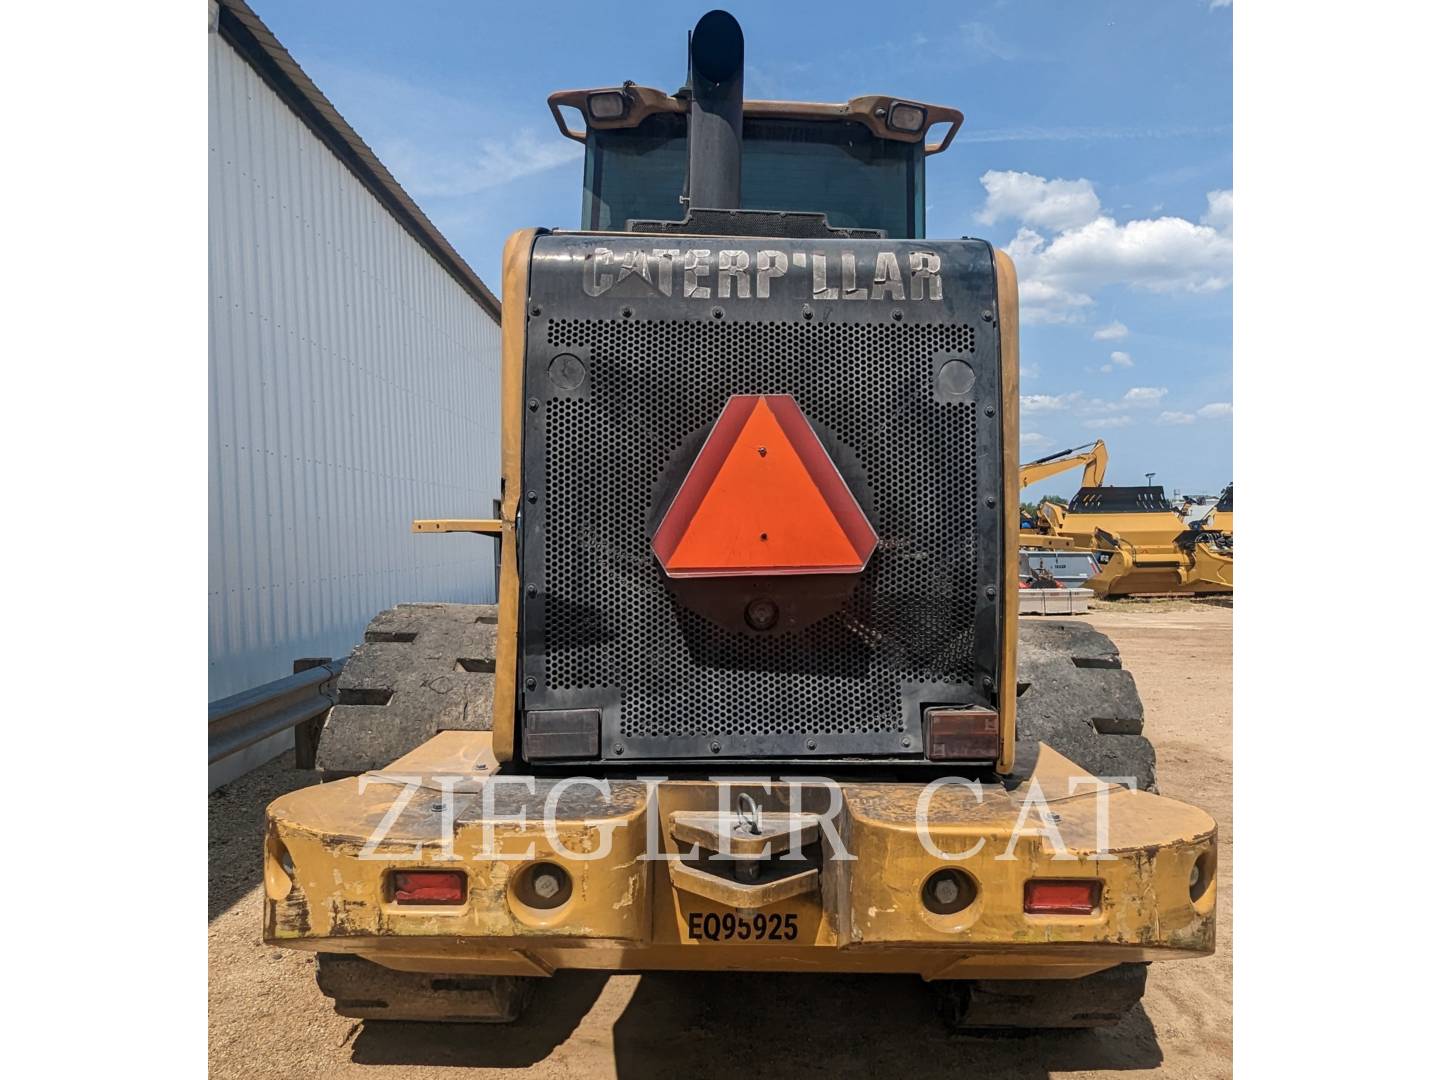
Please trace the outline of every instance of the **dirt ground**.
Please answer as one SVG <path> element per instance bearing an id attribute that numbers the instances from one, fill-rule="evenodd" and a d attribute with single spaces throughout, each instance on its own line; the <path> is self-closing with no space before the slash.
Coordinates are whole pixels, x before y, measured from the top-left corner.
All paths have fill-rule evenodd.
<path id="1" fill-rule="evenodd" d="M 983 1075 L 989 1080 L 1051 1076 L 1098 1077 L 1139 1071 L 1184 1078 L 1231 1076 L 1231 609 L 1187 601 L 1102 604 L 1088 620 L 1114 638 L 1147 706 L 1146 732 L 1156 745 L 1161 792 L 1206 808 L 1221 824 L 1220 923 L 1216 956 L 1152 966 L 1145 1002 L 1120 1027 L 1097 1033 L 1062 1033 L 999 1039 L 955 1035 L 944 1030 L 920 981 L 910 978 L 656 974 L 612 976 L 565 973 L 547 982 L 524 1029 L 358 1023 L 335 1015 L 315 986 L 310 956 L 261 944 L 260 856 L 264 807 L 275 797 L 311 781 L 282 758 L 210 795 L 209 1017 L 212 1077 L 366 1077 L 377 1080 L 405 1077 L 685 1078 L 740 1076 L 907 1078 Z"/>

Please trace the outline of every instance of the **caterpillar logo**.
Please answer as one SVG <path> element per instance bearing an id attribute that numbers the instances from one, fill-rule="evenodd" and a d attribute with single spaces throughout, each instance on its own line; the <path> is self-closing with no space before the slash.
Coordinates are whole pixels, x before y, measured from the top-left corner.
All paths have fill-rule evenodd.
<path id="1" fill-rule="evenodd" d="M 943 299 L 942 261 L 939 252 L 922 250 L 899 253 L 880 249 L 872 253 L 841 250 L 836 259 L 833 252 L 761 250 L 752 254 L 746 250 L 695 248 L 660 248 L 620 250 L 597 246 L 584 257 L 583 287 L 586 294 L 596 298 L 629 281 L 631 287 L 622 292 L 656 292 L 669 298 L 677 293 L 687 299 L 768 299 L 775 280 L 795 275 L 807 275 L 814 300 L 861 300 L 886 301 Z"/>

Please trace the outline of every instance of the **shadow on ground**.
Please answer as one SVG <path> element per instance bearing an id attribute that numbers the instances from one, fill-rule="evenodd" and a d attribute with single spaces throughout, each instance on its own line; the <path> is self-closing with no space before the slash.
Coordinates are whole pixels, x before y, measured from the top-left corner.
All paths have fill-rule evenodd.
<path id="1" fill-rule="evenodd" d="M 208 919 L 212 921 L 229 909 L 261 881 L 265 810 L 271 801 L 288 792 L 318 783 L 319 773 L 293 768 L 293 754 L 287 753 L 209 794 L 209 876 Z"/>
<path id="2" fill-rule="evenodd" d="M 575 1031 L 597 1000 L 609 977 L 604 973 L 565 971 L 556 974 L 539 987 L 522 1023 L 511 1025 L 448 1024 L 365 1022 L 352 1046 L 352 1060 L 361 1064 L 460 1066 L 500 1068 L 525 1068 L 544 1060 Z"/>
<path id="3" fill-rule="evenodd" d="M 961 1035 L 948 1030 L 937 1016 L 931 992 L 919 979 L 899 976 L 855 976 L 653 973 L 644 975 L 613 1029 L 615 1069 L 620 1080 L 695 1080 L 734 1076 L 900 1077 L 917 1080 L 983 1070 L 987 1076 L 1044 1078 L 1056 1071 L 1154 1069 L 1164 1060 L 1151 1022 L 1141 1007 L 1116 1028 L 1095 1032 L 1056 1032 L 1014 1036 Z M 577 1029 L 605 985 L 606 975 L 563 971 L 542 988 L 523 1023 L 516 1026 L 366 1023 L 352 1045 L 352 1061 L 373 1064 L 525 1068 L 544 1060 Z"/>

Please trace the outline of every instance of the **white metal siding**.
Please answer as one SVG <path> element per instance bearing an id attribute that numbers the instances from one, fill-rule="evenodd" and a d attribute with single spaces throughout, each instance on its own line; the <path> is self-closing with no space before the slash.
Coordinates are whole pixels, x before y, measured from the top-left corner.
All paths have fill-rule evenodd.
<path id="1" fill-rule="evenodd" d="M 210 696 L 212 700 L 288 674 L 297 656 L 345 656 L 373 614 L 397 602 L 430 600 L 493 601 L 493 541 L 469 535 L 415 535 L 408 531 L 412 517 L 489 516 L 499 477 L 499 329 L 494 321 L 399 224 L 221 37 L 211 33 L 210 48 L 210 403 L 209 546 Z M 226 779 L 285 747 L 282 738 L 218 767 Z"/>

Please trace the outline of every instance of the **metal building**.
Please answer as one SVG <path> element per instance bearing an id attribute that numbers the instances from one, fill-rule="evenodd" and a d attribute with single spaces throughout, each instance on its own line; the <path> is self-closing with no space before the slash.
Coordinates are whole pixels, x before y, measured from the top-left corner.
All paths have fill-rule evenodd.
<path id="1" fill-rule="evenodd" d="M 499 303 L 251 10 L 240 0 L 212 1 L 209 43 L 209 286 L 209 693 L 212 700 L 288 675 L 296 657 L 345 656 L 374 613 L 396 602 L 418 600 L 493 601 L 492 543 L 469 535 L 414 535 L 408 529 L 413 517 L 488 516 L 499 493 Z M 210 767 L 212 788 L 290 746 L 283 734 Z"/>

